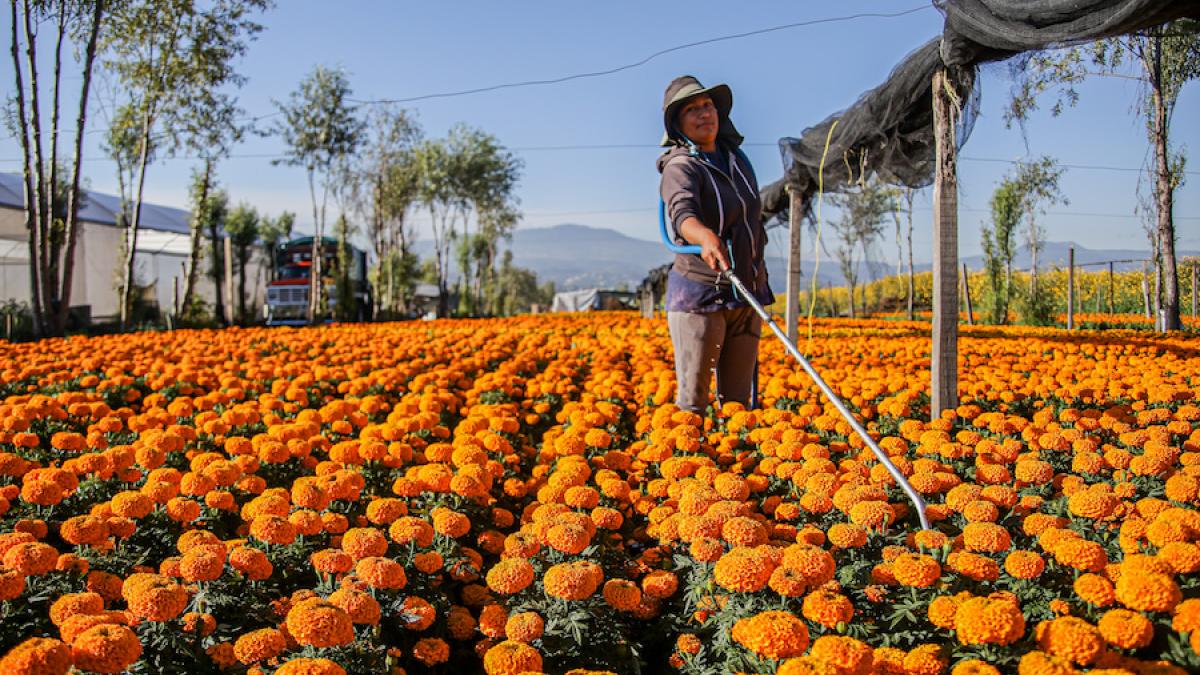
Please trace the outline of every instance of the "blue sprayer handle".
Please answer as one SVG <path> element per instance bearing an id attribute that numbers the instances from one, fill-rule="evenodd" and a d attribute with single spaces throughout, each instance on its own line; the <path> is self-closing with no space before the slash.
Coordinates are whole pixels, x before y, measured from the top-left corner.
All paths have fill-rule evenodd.
<path id="1" fill-rule="evenodd" d="M 666 221 L 665 202 L 660 199 L 659 215 L 660 227 L 660 232 L 664 245 L 670 250 L 675 253 L 682 254 L 691 254 L 700 255 L 703 249 L 698 245 L 679 245 L 674 242 L 669 234 Z"/>

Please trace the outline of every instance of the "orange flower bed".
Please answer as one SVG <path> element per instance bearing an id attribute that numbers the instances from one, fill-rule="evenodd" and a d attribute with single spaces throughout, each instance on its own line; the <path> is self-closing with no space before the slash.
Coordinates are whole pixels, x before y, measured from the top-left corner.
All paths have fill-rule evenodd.
<path id="1" fill-rule="evenodd" d="M 0 673 L 331 673 L 568 673 L 605 672 L 906 674 L 1189 673 L 1200 669 L 1200 342 L 1187 335 L 964 326 L 959 346 L 961 406 L 928 420 L 929 335 L 919 322 L 819 320 L 801 346 L 926 501 L 933 530 L 923 531 L 902 490 L 776 341 L 763 340 L 760 358 L 760 409 L 730 405 L 701 417 L 675 408 L 671 347 L 664 321 L 613 313 L 509 319 L 139 334 L 0 346 Z"/>

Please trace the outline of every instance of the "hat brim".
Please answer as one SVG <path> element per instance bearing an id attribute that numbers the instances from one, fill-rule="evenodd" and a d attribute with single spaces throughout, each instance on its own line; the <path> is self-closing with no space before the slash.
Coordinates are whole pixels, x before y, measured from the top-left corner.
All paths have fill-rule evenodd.
<path id="1" fill-rule="evenodd" d="M 676 114 L 680 107 L 692 98 L 706 93 L 711 97 L 720 117 L 724 120 L 729 120 L 733 102 L 732 92 L 729 86 L 723 83 L 707 87 L 683 87 L 664 108 L 664 135 L 660 146 L 670 146 L 678 141 L 671 136 Z"/>

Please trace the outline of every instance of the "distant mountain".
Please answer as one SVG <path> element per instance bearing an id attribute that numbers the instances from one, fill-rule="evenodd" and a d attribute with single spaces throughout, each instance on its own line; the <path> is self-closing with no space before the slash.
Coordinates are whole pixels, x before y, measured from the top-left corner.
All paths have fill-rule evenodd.
<path id="1" fill-rule="evenodd" d="M 611 229 L 572 224 L 563 224 L 544 228 L 517 228 L 510 245 L 515 265 L 534 271 L 540 281 L 553 281 L 558 290 L 636 288 L 652 269 L 672 261 L 673 255 L 659 243 L 630 237 Z M 1076 264 L 1146 258 L 1148 251 L 1126 250 L 1093 250 L 1071 242 L 1046 242 L 1039 256 L 1039 270 L 1066 266 L 1069 247 L 1075 246 Z M 766 260 L 773 290 L 780 296 L 786 291 L 786 259 L 769 255 Z M 819 284 L 824 287 L 846 285 L 836 261 L 821 260 L 818 272 Z M 866 282 L 894 274 L 894 262 L 870 261 L 861 265 L 860 282 Z M 1016 269 L 1028 269 L 1030 259 L 1027 248 L 1020 247 L 1013 262 Z M 810 284 L 815 265 L 809 257 L 802 261 L 802 281 L 805 286 Z M 983 269 L 982 255 L 964 256 L 959 261 L 972 270 Z M 420 257 L 431 257 L 433 250 L 431 241 L 420 241 L 413 247 Z M 1114 265 L 1117 270 L 1141 269 L 1141 262 Z M 931 264 L 915 264 L 915 271 L 929 271 Z M 1200 255 L 1198 251 L 1178 251 L 1179 257 Z M 772 230 L 771 237 L 785 236 L 782 230 Z M 1099 264 L 1084 268 L 1092 270 L 1106 269 Z M 457 271 L 452 265 L 451 278 L 457 278 Z"/>
<path id="2" fill-rule="evenodd" d="M 1069 257 L 1069 248 L 1075 247 L 1075 263 L 1078 268 L 1082 266 L 1085 271 L 1107 270 L 1107 265 L 1101 264 L 1111 261 L 1125 261 L 1114 263 L 1114 271 L 1142 270 L 1142 261 L 1151 257 L 1150 249 L 1090 249 L 1076 242 L 1045 242 L 1038 256 L 1038 269 L 1067 268 Z M 1031 260 L 1029 248 L 1023 245 L 1014 253 L 1014 268 L 1020 270 L 1028 270 Z M 960 264 L 966 264 L 969 270 L 981 270 L 984 266 L 984 257 L 980 255 L 961 257 Z M 1176 259 L 1200 256 L 1200 251 L 1176 249 Z M 924 271 L 933 268 L 930 264 L 914 265 L 915 269 Z"/>

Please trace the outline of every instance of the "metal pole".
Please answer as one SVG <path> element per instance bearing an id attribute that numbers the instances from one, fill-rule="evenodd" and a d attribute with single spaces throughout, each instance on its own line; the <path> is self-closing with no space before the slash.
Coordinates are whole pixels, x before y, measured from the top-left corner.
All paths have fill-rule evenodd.
<path id="1" fill-rule="evenodd" d="M 923 529 L 931 529 L 926 513 L 926 506 L 922 497 L 912 486 L 867 431 L 808 361 L 752 294 L 748 291 L 739 278 L 730 271 L 725 271 L 725 275 L 734 285 L 742 298 L 746 300 L 777 337 L 783 342 L 787 350 L 805 371 L 856 433 L 871 450 L 906 494 L 916 510 Z"/>
<path id="2" fill-rule="evenodd" d="M 1142 290 L 1143 292 L 1144 314 L 1146 318 L 1152 318 L 1151 307 L 1148 272 L 1148 262 L 1143 260 Z"/>
<path id="3" fill-rule="evenodd" d="M 1074 312 L 1075 290 L 1074 280 L 1075 264 L 1075 253 L 1073 247 L 1069 247 L 1068 256 L 1068 276 L 1067 299 L 1067 330 L 1074 330 Z"/>
<path id="4" fill-rule="evenodd" d="M 1109 314 L 1115 314 L 1115 294 L 1114 271 L 1114 264 L 1111 260 L 1108 264 L 1109 298 Z"/>

